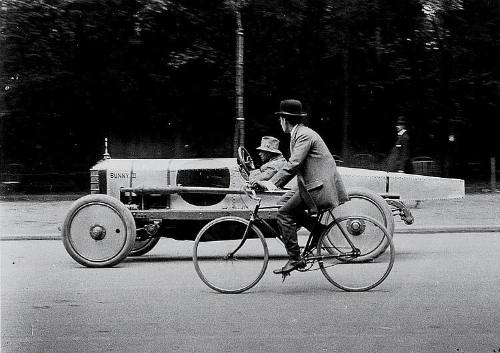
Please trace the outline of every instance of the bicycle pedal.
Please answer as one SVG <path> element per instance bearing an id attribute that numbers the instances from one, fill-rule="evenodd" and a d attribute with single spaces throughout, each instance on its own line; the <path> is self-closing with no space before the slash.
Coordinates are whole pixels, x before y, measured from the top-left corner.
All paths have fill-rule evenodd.
<path id="1" fill-rule="evenodd" d="M 282 283 L 284 283 L 284 282 L 286 278 L 286 277 L 290 276 L 290 272 L 282 272 Z"/>

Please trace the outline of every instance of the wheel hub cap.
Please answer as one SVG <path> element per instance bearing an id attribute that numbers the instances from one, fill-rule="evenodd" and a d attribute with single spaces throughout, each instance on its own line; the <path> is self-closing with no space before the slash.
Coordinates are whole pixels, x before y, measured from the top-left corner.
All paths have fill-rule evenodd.
<path id="1" fill-rule="evenodd" d="M 348 231 L 350 234 L 355 236 L 358 235 L 362 234 L 364 232 L 366 225 L 365 225 L 363 220 L 361 219 L 357 219 L 355 220 L 349 220 L 347 226 Z"/>
<path id="2" fill-rule="evenodd" d="M 100 240 L 104 239 L 105 235 L 106 235 L 106 231 L 102 226 L 98 225 L 95 225 L 91 227 L 89 231 L 91 237 L 95 240 Z"/>

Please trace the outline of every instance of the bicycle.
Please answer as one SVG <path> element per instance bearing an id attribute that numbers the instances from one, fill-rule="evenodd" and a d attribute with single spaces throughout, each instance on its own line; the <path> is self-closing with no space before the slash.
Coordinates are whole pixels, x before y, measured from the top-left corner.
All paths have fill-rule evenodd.
<path id="1" fill-rule="evenodd" d="M 367 216 L 346 216 L 335 218 L 331 209 L 317 211 L 315 226 L 326 219 L 330 220 L 326 228 L 319 236 L 315 249 L 310 247 L 313 242 L 313 232 L 310 233 L 305 246 L 301 249 L 301 256 L 306 262 L 306 267 L 297 271 L 304 272 L 319 269 L 330 283 L 342 290 L 356 292 L 373 289 L 385 280 L 393 267 L 395 252 L 393 241 L 386 228 L 376 220 Z M 283 245 L 282 235 L 265 220 L 259 217 L 258 211 L 262 209 L 278 208 L 279 206 L 260 207 L 261 200 L 252 189 L 245 189 L 245 193 L 256 202 L 255 206 L 248 219 L 232 216 L 224 216 L 211 221 L 200 230 L 195 240 L 193 251 L 193 261 L 197 274 L 206 285 L 218 292 L 232 294 L 241 293 L 255 286 L 261 279 L 266 271 L 269 260 L 269 253 L 265 235 L 279 239 Z M 377 252 L 381 244 L 387 243 L 387 249 L 381 254 Z M 289 272 L 282 275 L 284 281 Z"/>

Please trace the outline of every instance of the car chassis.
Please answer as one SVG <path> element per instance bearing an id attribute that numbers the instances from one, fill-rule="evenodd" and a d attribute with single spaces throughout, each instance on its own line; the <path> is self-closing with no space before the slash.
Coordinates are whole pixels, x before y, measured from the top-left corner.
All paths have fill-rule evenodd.
<path id="1" fill-rule="evenodd" d="M 245 195 L 247 182 L 240 162 L 235 158 L 150 160 L 142 159 L 117 159 L 105 158 L 91 168 L 91 194 L 78 199 L 70 208 L 63 224 L 62 233 L 64 246 L 73 259 L 86 267 L 106 267 L 118 264 L 126 257 L 143 255 L 152 249 L 163 236 L 179 240 L 194 240 L 199 230 L 208 222 L 221 216 L 232 216 L 248 218 L 253 208 L 252 199 Z M 394 216 L 398 216 L 407 224 L 413 223 L 413 217 L 401 198 L 411 199 L 415 196 L 430 195 L 436 198 L 451 198 L 463 196 L 463 181 L 459 180 L 339 167 L 339 171 L 346 185 L 350 200 L 334 210 L 335 217 L 359 215 L 372 217 L 384 225 L 391 236 L 394 232 Z M 275 205 L 286 190 L 258 192 L 264 206 Z M 425 189 L 421 195 L 414 195 L 415 187 L 405 188 L 402 181 L 407 180 L 422 188 L 430 186 L 433 190 Z M 276 218 L 277 209 L 262 209 L 261 218 L 272 220 Z M 296 181 L 292 180 L 286 187 L 291 188 Z M 351 222 L 350 227 L 360 226 Z"/>

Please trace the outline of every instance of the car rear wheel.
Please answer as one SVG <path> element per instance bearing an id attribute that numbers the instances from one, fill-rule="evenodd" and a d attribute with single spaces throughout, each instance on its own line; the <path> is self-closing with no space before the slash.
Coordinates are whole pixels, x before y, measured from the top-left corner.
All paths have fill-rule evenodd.
<path id="1" fill-rule="evenodd" d="M 361 216 L 373 218 L 385 227 L 391 239 L 394 232 L 395 224 L 391 209 L 385 200 L 381 196 L 370 190 L 358 187 L 357 188 L 348 189 L 349 201 L 334 209 L 333 213 L 336 218 L 347 217 L 352 217 L 346 224 L 346 231 L 352 234 L 356 234 L 364 229 L 365 223 L 362 218 L 356 219 L 352 216 Z M 370 256 L 375 258 L 384 252 L 389 247 L 389 243 L 384 237 L 384 241 L 378 244 L 377 248 L 370 252 Z M 332 220 L 328 219 L 325 221 L 329 222 Z"/>

